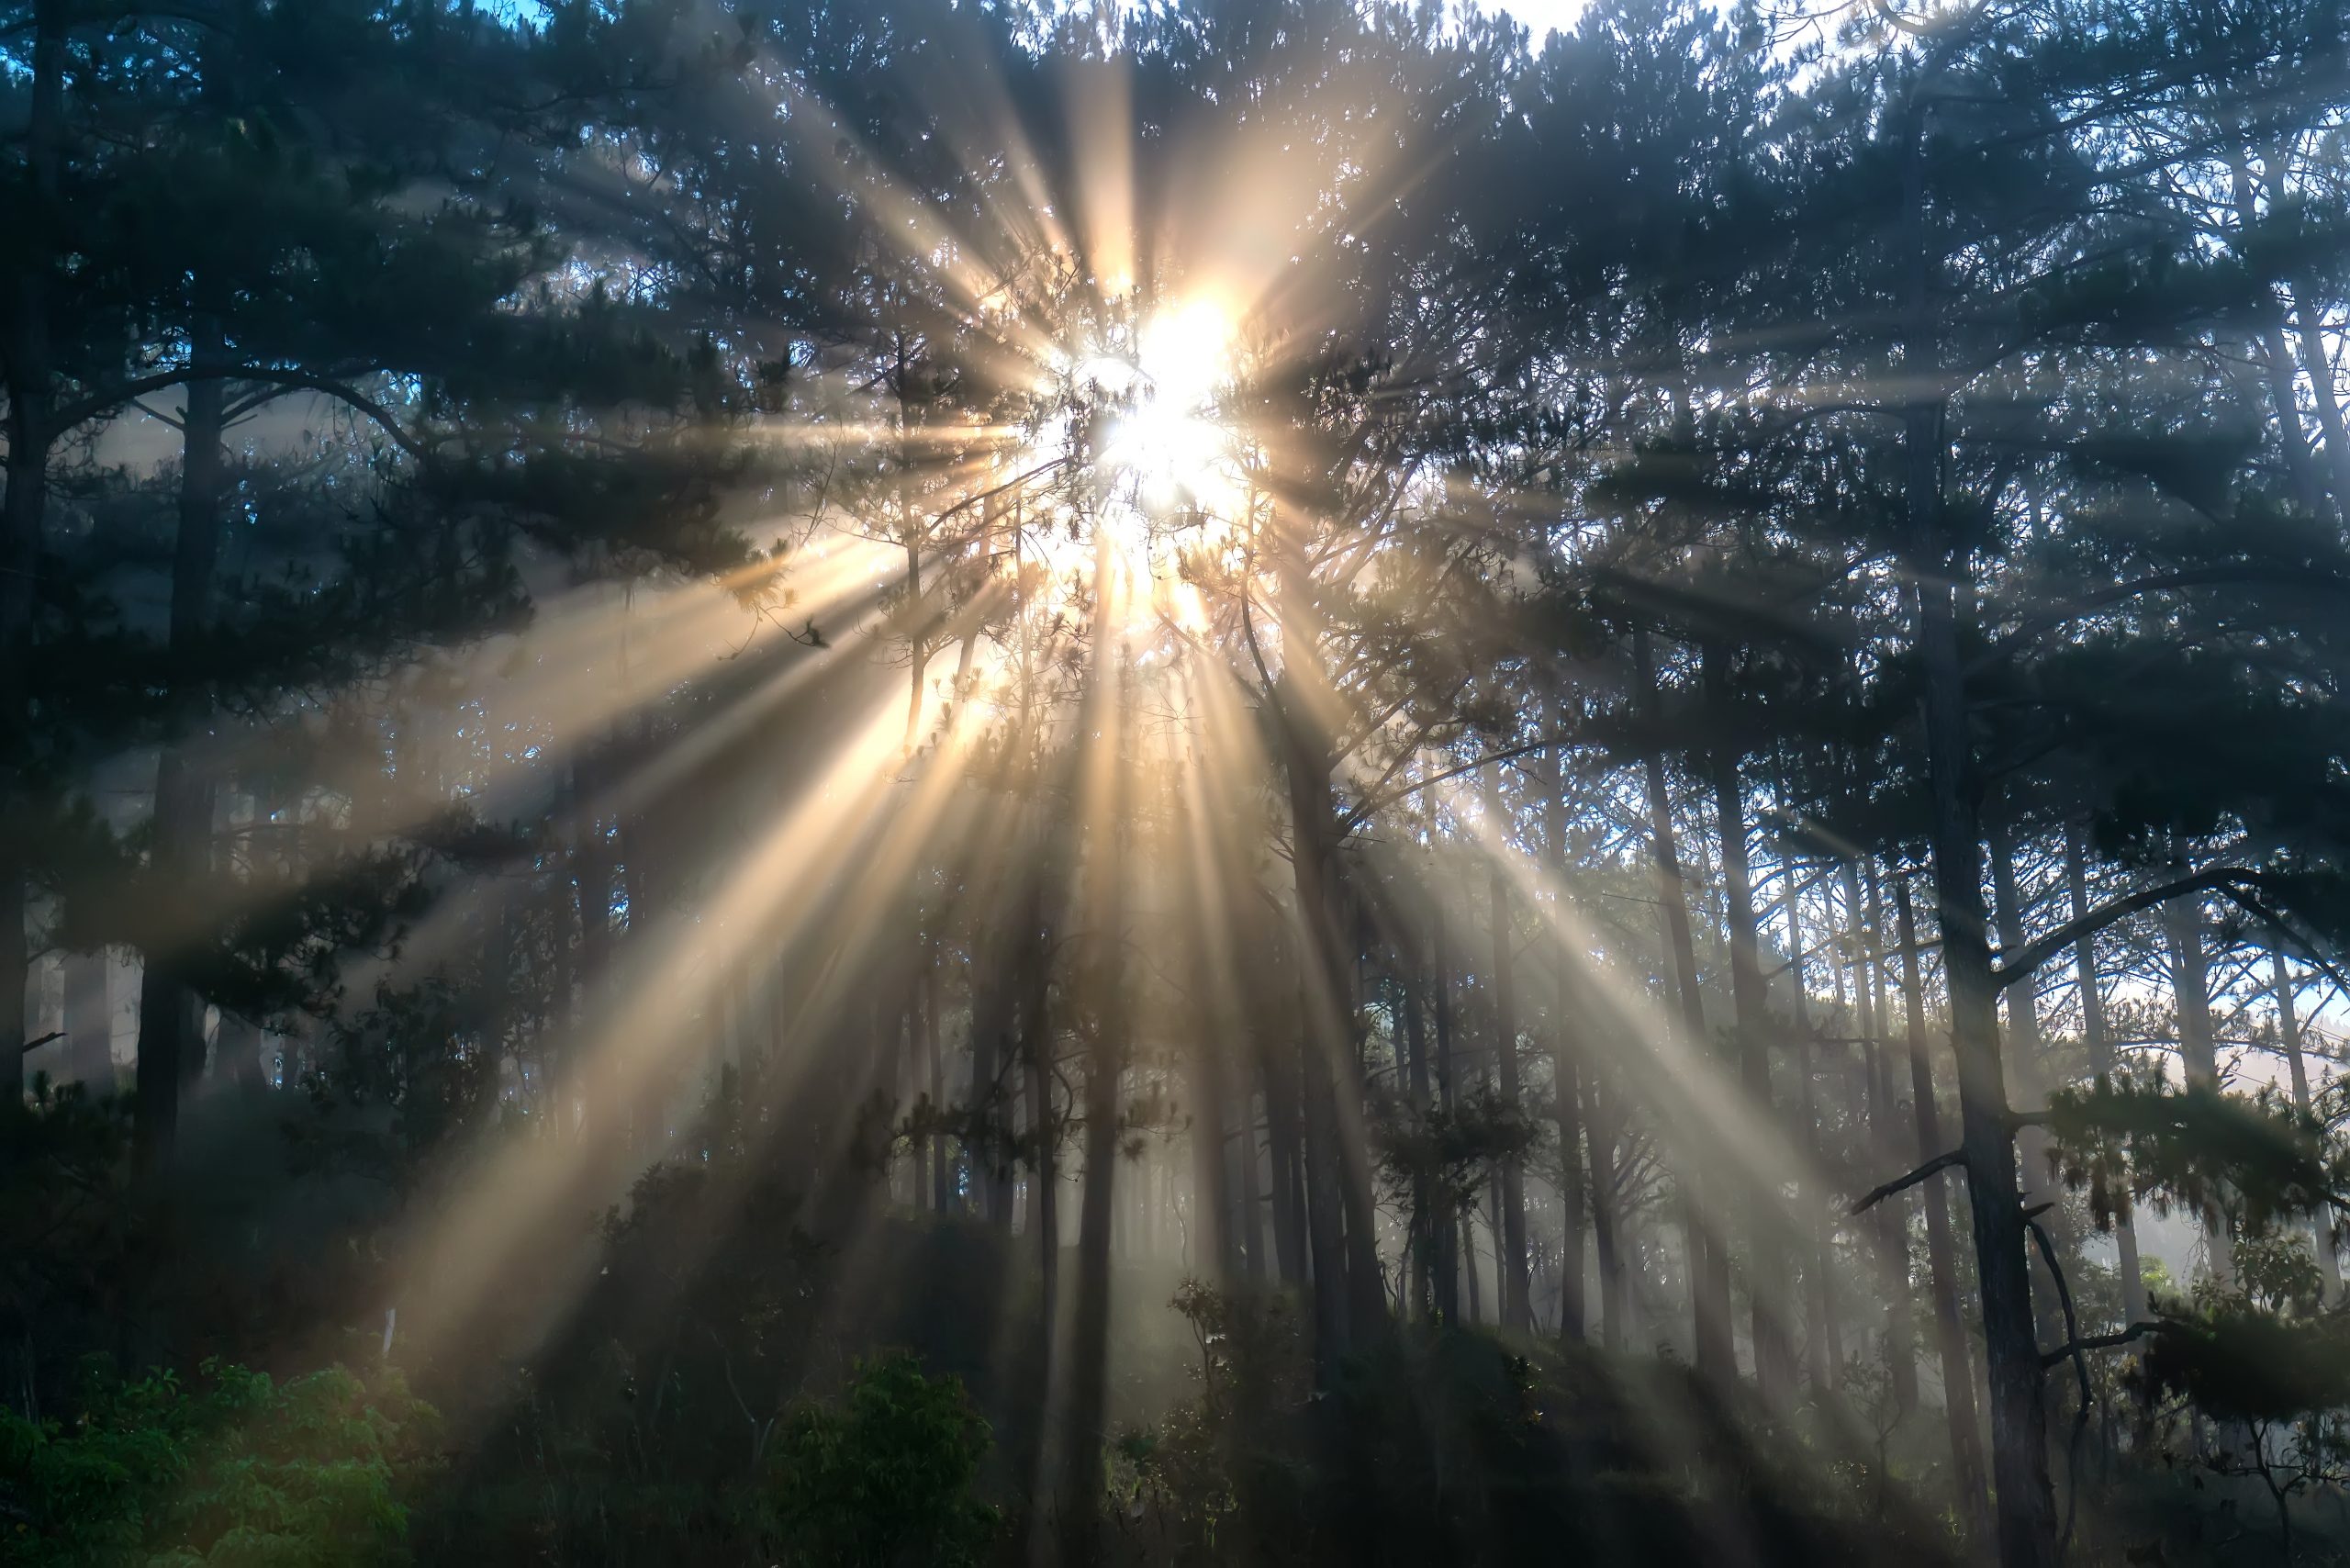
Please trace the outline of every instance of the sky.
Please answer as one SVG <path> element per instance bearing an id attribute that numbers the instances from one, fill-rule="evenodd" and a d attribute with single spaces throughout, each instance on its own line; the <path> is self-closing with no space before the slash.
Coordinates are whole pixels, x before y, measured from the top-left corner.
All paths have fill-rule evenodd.
<path id="1" fill-rule="evenodd" d="M 1570 30 L 1584 6 L 1586 0 L 1487 0 L 1486 9 L 1507 14 L 1528 29 L 1532 43 L 1538 48 L 1550 29 Z"/>

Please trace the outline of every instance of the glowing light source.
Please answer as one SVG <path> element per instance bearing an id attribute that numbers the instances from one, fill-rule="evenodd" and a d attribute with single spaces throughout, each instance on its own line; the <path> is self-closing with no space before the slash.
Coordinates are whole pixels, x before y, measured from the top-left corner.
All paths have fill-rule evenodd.
<path id="1" fill-rule="evenodd" d="M 1135 474 L 1140 503 L 1152 510 L 1179 503 L 1203 504 L 1228 456 L 1227 430 L 1216 412 L 1216 397 L 1232 377 L 1233 326 L 1227 315 L 1211 300 L 1198 300 L 1152 318 L 1138 333 L 1129 405 L 1113 424 L 1105 459 Z"/>

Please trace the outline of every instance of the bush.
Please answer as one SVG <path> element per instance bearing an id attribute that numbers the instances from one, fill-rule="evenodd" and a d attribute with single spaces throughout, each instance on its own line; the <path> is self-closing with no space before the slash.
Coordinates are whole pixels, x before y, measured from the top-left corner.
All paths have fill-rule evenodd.
<path id="1" fill-rule="evenodd" d="M 373 1388 L 339 1367 L 278 1384 L 262 1372 L 207 1361 L 194 1390 L 170 1373 L 127 1383 L 105 1375 L 92 1380 L 83 1417 L 72 1429 L 0 1410 L 0 1539 L 7 1562 L 32 1568 L 393 1568 L 408 1560 L 405 1486 L 427 1464 L 434 1412 L 411 1397 L 396 1376 Z"/>
<path id="2" fill-rule="evenodd" d="M 927 1379 L 911 1354 L 892 1351 L 857 1363 L 845 1398 L 837 1406 L 801 1404 L 790 1414 L 773 1460 L 773 1500 L 785 1562 L 847 1568 L 968 1568 L 984 1560 L 999 1527 L 999 1514 L 973 1494 L 979 1463 L 990 1446 L 990 1433 L 956 1378 Z"/>

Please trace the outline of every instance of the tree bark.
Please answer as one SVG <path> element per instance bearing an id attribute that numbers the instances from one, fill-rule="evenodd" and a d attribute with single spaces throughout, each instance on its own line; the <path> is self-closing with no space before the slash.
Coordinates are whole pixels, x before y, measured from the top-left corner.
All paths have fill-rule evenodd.
<path id="1" fill-rule="evenodd" d="M 1980 792 L 1958 632 L 1957 580 L 1970 569 L 1946 532 L 1942 498 L 1944 403 L 1930 291 L 1933 265 L 1927 239 L 1925 132 L 1930 103 L 1920 95 L 1909 106 L 1903 192 L 1913 230 L 1904 375 L 1921 389 L 1905 411 L 1908 507 L 1923 682 L 1933 871 L 1957 1067 L 1961 1123 L 1985 1329 L 1998 1550 L 2003 1568 L 2047 1568 L 2055 1546 L 2055 1508 L 2048 1468 L 2042 1369 L 2034 1328 L 2022 1204 L 2018 1192 L 2015 1143 L 2000 1059 L 1995 992 L 1981 885 Z"/>
<path id="2" fill-rule="evenodd" d="M 1264 1041 L 1259 1056 L 1264 1088 L 1269 1172 L 1275 1243 L 1281 1282 L 1290 1288 L 1303 1290 L 1310 1282 L 1306 1257 L 1304 1198 L 1298 1169 L 1302 1132 L 1298 1103 L 1296 1057 L 1284 1042 Z"/>
<path id="3" fill-rule="evenodd" d="M 1129 1019 L 1125 978 L 1125 779 L 1132 760 L 1125 745 L 1129 707 L 1126 655 L 1103 651 L 1115 633 L 1109 608 L 1114 597 L 1113 566 L 1105 541 L 1098 544 L 1095 689 L 1091 695 L 1092 744 L 1102 750 L 1090 763 L 1083 817 L 1090 836 L 1085 917 L 1091 926 L 1085 987 L 1091 1002 L 1084 1091 L 1083 1176 L 1063 1442 L 1064 1482 L 1059 1499 L 1063 1568 L 1085 1568 L 1100 1559 L 1113 1225 L 1116 1207 L 1121 1079 L 1127 1057 Z M 1114 671 L 1098 667 L 1105 658 L 1115 658 Z"/>
<path id="4" fill-rule="evenodd" d="M 1401 1038 L 1405 1089 L 1416 1114 L 1424 1114 L 1429 1106 L 1430 1081 L 1427 1028 L 1419 985 L 1411 977 L 1416 969 L 1416 953 L 1401 958 L 1397 1002 L 1402 1021 Z M 1411 1178 L 1407 1220 L 1406 1300 L 1410 1315 L 1425 1320 L 1430 1315 L 1433 1239 L 1432 1191 L 1426 1169 L 1415 1169 Z M 1417 946 L 1406 936 L 1406 945 Z"/>
<path id="5" fill-rule="evenodd" d="M 2046 1103 L 2045 1047 L 2037 1010 L 2037 976 L 2031 976 L 2004 990 L 2008 1021 L 2007 1081 L 2013 1098 L 2030 1110 Z M 2023 1202 L 2028 1208 L 2048 1207 L 2042 1222 L 2061 1257 L 2068 1250 L 2069 1235 L 2062 1218 L 2063 1192 L 2053 1174 L 2051 1141 L 2044 1127 L 2029 1124 L 2017 1132 Z M 1994 824 L 1989 834 L 1994 907 L 2003 949 L 2018 951 L 2028 942 L 2011 830 L 2005 822 Z M 2067 1337 L 2056 1282 L 2042 1259 L 2031 1265 L 2041 1271 L 2035 1298 L 2040 1338 L 2050 1345 L 2064 1343 Z"/>
<path id="6" fill-rule="evenodd" d="M 2163 904 L 2163 921 L 2171 959 L 2181 1060 L 2188 1087 L 2217 1091 L 2219 1082 L 2215 1034 L 2210 1009 L 2209 961 L 2203 942 L 2201 895 L 2186 895 Z M 2225 1285 L 2234 1282 L 2233 1238 L 2230 1220 L 2217 1204 L 2206 1207 L 2203 1219 L 2210 1261 L 2214 1277 Z"/>
<path id="7" fill-rule="evenodd" d="M 2303 1052 L 2293 980 L 2284 949 L 2282 933 L 2272 929 L 2270 935 L 2271 982 L 2277 1015 L 2279 1044 L 2285 1055 L 2297 1109 L 2306 1115 L 2311 1114 L 2311 1091 Z M 2322 1211 L 2311 1218 L 2312 1250 L 2321 1271 L 2324 1304 L 2332 1305 L 2342 1296 L 2342 1273 L 2329 1215 Z"/>
<path id="8" fill-rule="evenodd" d="M 1491 947 L 1494 1047 L 1498 1092 L 1505 1103 L 1516 1107 L 1521 1096 L 1514 959 L 1515 934 L 1511 898 L 1503 857 L 1509 852 L 1510 829 L 1499 783 L 1500 764 L 1484 770 L 1483 800 L 1494 843 L 1489 846 L 1488 891 Z M 1530 1330 L 1530 1304 L 1522 1163 L 1514 1154 L 1500 1160 L 1497 1185 L 1501 1326 L 1521 1333 Z M 1575 1334 L 1581 1335 L 1580 1287 L 1574 1291 Z"/>
<path id="9" fill-rule="evenodd" d="M 2304 276 L 2294 288 L 2300 363 L 2312 386 L 2314 407 L 2323 438 L 2337 508 L 2350 512 L 2350 420 L 2345 420 L 2339 386 L 2318 319 L 2322 314 L 2321 297 L 2313 282 Z"/>
<path id="10" fill-rule="evenodd" d="M 1624 1327 L 1613 1311 L 1607 1276 L 1614 1260 L 1614 1233 L 1596 1177 L 1585 1178 L 1582 1103 L 1584 1093 L 1576 1031 L 1581 1010 L 1576 1000 L 1578 965 L 1582 963 L 1568 910 L 1569 846 L 1563 711 L 1555 678 L 1545 693 L 1546 722 L 1550 737 L 1545 838 L 1554 896 L 1561 905 L 1553 943 L 1557 963 L 1551 1033 L 1555 1118 L 1558 1126 L 1561 1221 L 1560 1337 L 1581 1340 L 1586 1334 L 1583 1259 L 1585 1206 L 1601 1248 L 1603 1341 L 1614 1349 Z M 1602 1154 L 1595 1128 L 1590 1155 L 1595 1169 Z"/>
<path id="11" fill-rule="evenodd" d="M 1709 749 L 1708 764 L 1720 843 L 1724 912 L 1729 952 L 1738 1062 L 1748 1113 L 1767 1123 L 1775 1120 L 1770 1058 L 1769 1026 L 1751 886 L 1744 802 L 1738 759 L 1726 739 Z M 1744 1204 L 1752 1346 L 1757 1386 L 1771 1409 L 1792 1410 L 1795 1393 L 1794 1359 L 1786 1324 L 1788 1236 L 1775 1192 L 1762 1190 L 1758 1182 Z M 1709 644 L 1704 650 L 1705 676 L 1718 726 L 1726 720 L 1728 672 L 1722 650 Z"/>
<path id="12" fill-rule="evenodd" d="M 226 474 L 224 381 L 207 376 L 188 382 L 183 413 L 184 451 L 168 625 L 168 649 L 174 668 L 191 671 L 204 666 L 201 644 L 210 630 Z M 151 1170 L 168 1161 L 174 1141 L 181 1099 L 204 1072 L 203 1003 L 185 984 L 185 946 L 208 939 L 208 932 L 173 931 L 143 954 L 134 1114 L 140 1161 Z M 212 823 L 216 789 L 207 756 L 212 704 L 209 690 L 183 693 L 179 718 L 187 732 L 166 742 L 158 758 L 150 850 L 150 868 L 167 903 L 188 911 L 208 907 L 205 885 L 211 873 Z M 192 359 L 198 367 L 217 365 L 224 353 L 217 327 L 200 326 Z"/>
<path id="13" fill-rule="evenodd" d="M 1944 1183 L 1939 1174 L 1923 1184 L 1932 1307 L 1948 1426 L 1963 1518 L 1979 1533 L 1987 1515 L 1984 1462 L 1975 1415 L 1974 1379 L 1960 1311 L 1955 1254 Z M 1927 1030 L 1916 924 L 1906 875 L 1895 879 L 1898 945 L 1903 952 L 1905 996 L 1918 1160 L 1920 1164 L 1943 1153 Z M 1897 1196 L 1886 1200 L 1886 1206 L 1907 1201 Z"/>
<path id="14" fill-rule="evenodd" d="M 924 935 L 920 996 L 923 1059 L 930 1100 L 934 1113 L 943 1112 L 947 1101 L 939 1016 L 943 989 L 939 983 L 936 939 Z M 944 1215 L 956 1206 L 949 1137 L 942 1131 L 933 1130 L 927 1137 L 930 1170 L 930 1202 L 934 1212 Z"/>
<path id="15" fill-rule="evenodd" d="M 1898 1105 L 1886 1042 L 1890 1032 L 1882 983 L 1883 922 L 1881 890 L 1873 861 L 1868 880 L 1869 902 L 1864 915 L 1858 876 L 1849 858 L 1841 867 L 1854 953 L 1853 984 L 1861 1017 L 1867 1067 L 1871 1145 L 1885 1166 L 1897 1166 L 1904 1145 L 1898 1122 Z M 1878 1205 L 1875 1242 L 1887 1283 L 1884 1346 L 1889 1379 L 1898 1409 L 1914 1410 L 1919 1397 L 1914 1321 L 1911 1307 L 1909 1235 L 1903 1209 L 1890 1203 Z"/>
<path id="16" fill-rule="evenodd" d="M 1433 911 L 1432 958 L 1433 1015 L 1436 1092 L 1440 1109 L 1449 1114 L 1455 1103 L 1455 1069 L 1448 927 L 1440 905 Z M 1430 1220 L 1438 1232 L 1435 1289 L 1436 1309 L 1445 1323 L 1460 1322 L 1462 1255 L 1460 1241 L 1465 1216 L 1456 1215 L 1448 1204 Z"/>
<path id="17" fill-rule="evenodd" d="M 1695 1365 L 1702 1377 L 1722 1389 L 1736 1382 L 1737 1367 L 1732 1327 L 1729 1255 L 1720 1237 L 1709 1230 L 1705 1193 L 1697 1181 L 1695 1150 L 1686 1151 L 1674 1183 L 1689 1273 Z M 1667 927 L 1684 1041 L 1694 1058 L 1711 1055 L 1693 929 L 1662 753 L 1651 750 L 1643 762 L 1659 900 Z M 1657 722 L 1661 703 L 1648 631 L 1640 629 L 1634 638 L 1642 708 L 1651 723 Z"/>
<path id="18" fill-rule="evenodd" d="M 2094 935 L 2084 935 L 2076 946 L 2076 979 L 2084 1021 L 2084 1041 L 2092 1074 L 2100 1081 L 2108 1080 L 2115 1066 L 2096 957 Z M 2146 1321 L 2149 1310 L 2133 1213 L 2125 1213 L 2117 1219 L 2115 1226 L 2124 1325 Z M 2072 917 L 2076 921 L 2086 918 L 2091 909 L 2087 894 L 2084 835 L 2079 822 L 2068 822 L 2066 828 L 2066 873 Z"/>
<path id="19" fill-rule="evenodd" d="M 0 809 L 15 813 L 29 781 L 30 682 L 38 581 L 44 547 L 49 458 L 59 431 L 50 423 L 55 393 L 48 266 L 39 257 L 14 268 L 0 310 L 0 366 L 7 376 L 6 493 L 0 499 Z M 12 218 L 31 233 L 57 232 L 64 128 L 64 80 L 70 0 L 35 0 L 32 17 L 32 72 L 22 144 L 34 202 Z M 0 1053 L 13 1093 L 21 1091 L 30 949 L 28 924 L 31 890 L 25 847 L 14 833 L 0 833 Z"/>
<path id="20" fill-rule="evenodd" d="M 1833 1241 L 1829 1195 L 1807 1173 L 1800 1190 L 1801 1204 L 1810 1216 L 1810 1234 L 1805 1238 L 1807 1355 L 1812 1386 L 1823 1392 L 1833 1392 L 1839 1383 L 1842 1357 L 1841 1327 L 1830 1263 Z M 1818 1103 L 1817 1065 L 1808 1001 L 1807 950 L 1800 907 L 1800 863 L 1790 857 L 1783 859 L 1781 905 L 1786 927 L 1797 1091 L 1797 1113 L 1814 1170 L 1824 1167 L 1826 1158 Z M 1785 795 L 1783 775 L 1775 791 L 1784 802 Z"/>
<path id="21" fill-rule="evenodd" d="M 1299 949 L 1301 1076 L 1307 1247 L 1312 1260 L 1316 1378 L 1325 1389 L 1334 1384 L 1340 1357 L 1354 1341 L 1379 1333 L 1385 1304 L 1372 1232 L 1367 1154 L 1348 1131 L 1360 1128 L 1360 1070 L 1351 1037 L 1351 991 L 1342 954 L 1333 866 L 1333 762 L 1330 741 L 1315 714 L 1320 672 L 1309 670 L 1315 649 L 1304 564 L 1292 539 L 1282 549 L 1283 667 L 1275 691 L 1292 828 L 1292 890 Z"/>

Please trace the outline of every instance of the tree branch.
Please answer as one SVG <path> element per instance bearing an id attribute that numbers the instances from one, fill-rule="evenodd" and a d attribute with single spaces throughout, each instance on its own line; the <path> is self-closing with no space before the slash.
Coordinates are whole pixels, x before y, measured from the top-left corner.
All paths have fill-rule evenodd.
<path id="1" fill-rule="evenodd" d="M 1904 1176 L 1873 1189 L 1853 1204 L 1847 1212 L 1849 1215 L 1856 1216 L 1883 1201 L 1920 1183 L 1944 1170 L 1964 1164 L 1964 1149 L 1953 1149 L 1931 1159 Z"/>
<path id="2" fill-rule="evenodd" d="M 2042 1359 L 2042 1368 L 2051 1368 L 2074 1359 L 2078 1353 L 2089 1350 L 2116 1348 L 2134 1341 L 2158 1330 L 2162 1325 L 2153 1320 L 2131 1324 L 2127 1328 L 2112 1333 L 2076 1338 L 2066 1345 L 2043 1353 Z"/>
<path id="3" fill-rule="evenodd" d="M 1379 810 L 1430 785 L 1469 773 L 1489 765 L 1508 761 L 1545 749 L 1550 744 L 1548 738 L 1484 755 L 1471 761 L 1414 780 L 1408 785 L 1365 799 L 1341 816 L 1338 825 L 1338 834 L 1342 837 Z"/>
<path id="4" fill-rule="evenodd" d="M 2263 872 L 2234 867 L 2218 867 L 2117 898 L 2006 955 L 1993 972 L 1994 991 L 2002 991 L 2027 979 L 2052 958 L 2118 921 L 2142 910 L 2188 893 L 2225 888 L 2266 886 L 2269 879 Z"/>
<path id="5" fill-rule="evenodd" d="M 58 410 L 57 429 L 67 430 L 152 393 L 199 380 L 231 380 L 258 382 L 288 389 L 305 389 L 319 392 L 344 404 L 379 426 L 399 449 L 421 462 L 430 459 L 430 450 L 403 426 L 389 409 L 345 382 L 303 371 L 263 368 L 247 365 L 188 366 L 161 372 L 107 387 Z"/>
<path id="6" fill-rule="evenodd" d="M 2068 1359 L 2076 1368 L 2078 1392 L 2077 1413 L 2068 1442 L 2067 1497 L 2065 1525 L 2058 1545 L 2058 1562 L 2068 1553 L 2076 1526 L 2079 1483 L 2079 1448 L 2088 1422 L 2091 1404 L 2091 1387 L 2086 1360 L 2081 1351 L 2076 1312 L 2072 1293 L 2047 1230 L 2034 1218 L 2027 1217 L 2026 1226 L 2035 1241 L 2056 1288 L 2068 1338 Z"/>

